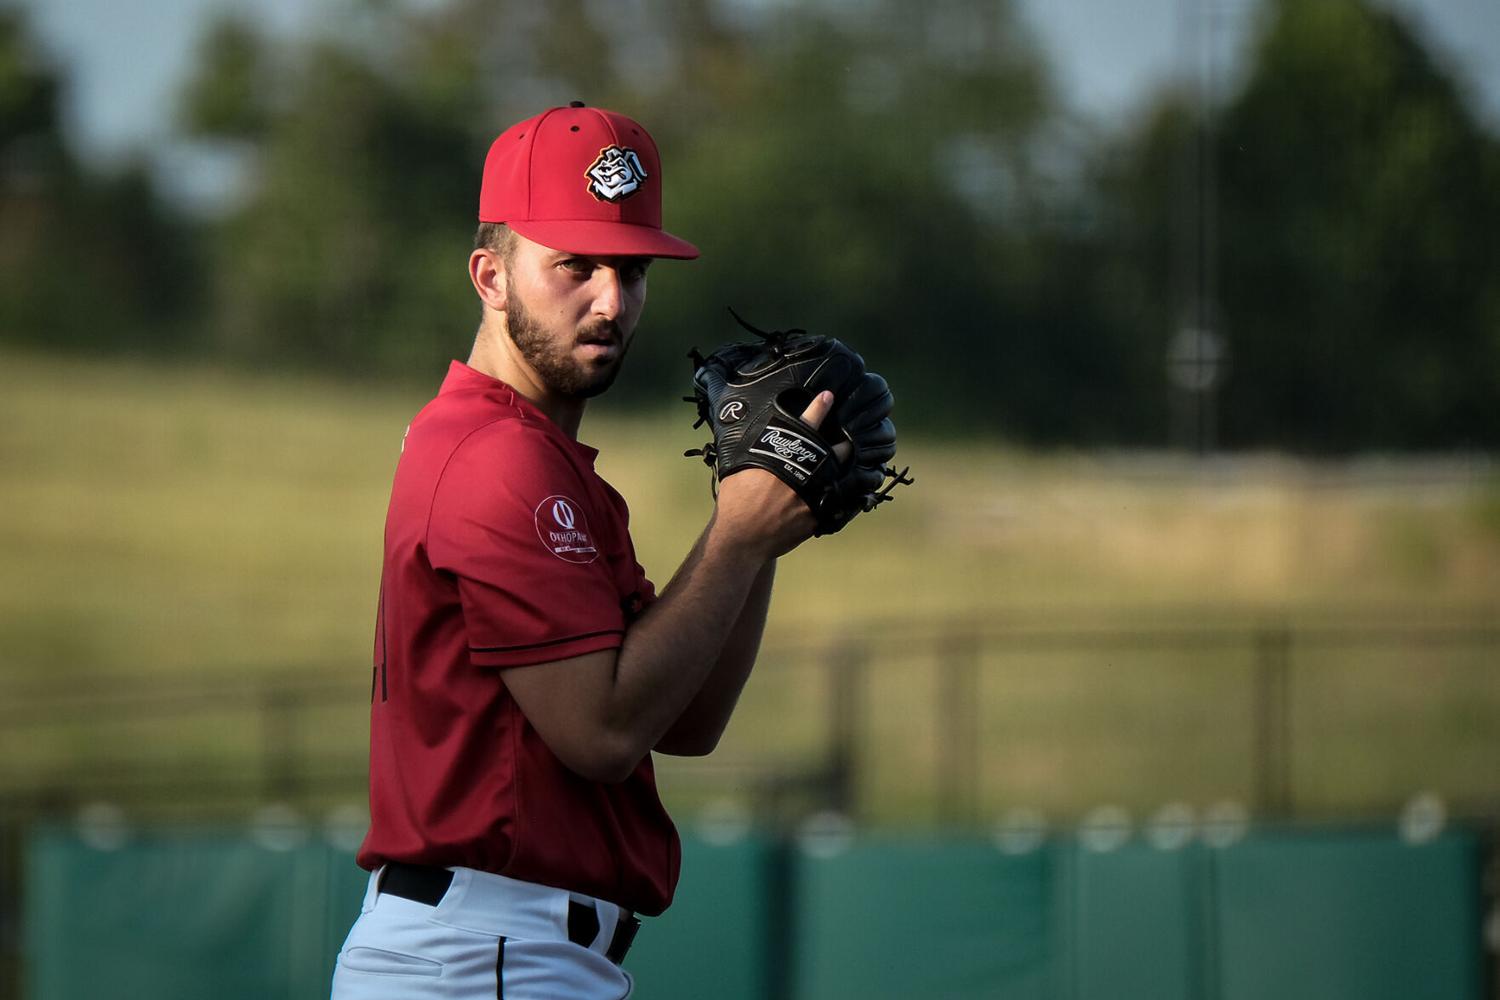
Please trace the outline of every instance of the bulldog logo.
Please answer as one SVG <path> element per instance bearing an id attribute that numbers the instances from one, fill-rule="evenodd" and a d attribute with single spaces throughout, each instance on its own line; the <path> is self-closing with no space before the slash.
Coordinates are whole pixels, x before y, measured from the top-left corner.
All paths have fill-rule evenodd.
<path id="1" fill-rule="evenodd" d="M 598 157 L 585 173 L 589 180 L 588 190 L 596 199 L 613 203 L 621 201 L 635 193 L 646 179 L 647 175 L 637 153 L 633 149 L 612 145 L 602 149 Z"/>

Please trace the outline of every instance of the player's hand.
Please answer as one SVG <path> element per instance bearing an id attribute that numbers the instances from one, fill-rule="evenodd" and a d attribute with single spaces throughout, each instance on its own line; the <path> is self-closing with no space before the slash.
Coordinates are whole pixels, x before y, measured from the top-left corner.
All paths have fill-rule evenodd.
<path id="1" fill-rule="evenodd" d="M 727 543 L 747 546 L 764 559 L 771 559 L 790 551 L 813 534 L 817 521 L 805 502 L 788 486 L 770 472 L 752 468 L 737 472 L 720 482 L 712 529 Z M 823 391 L 814 398 L 801 415 L 801 419 L 812 427 L 819 427 L 834 406 L 833 392 Z M 841 461 L 847 460 L 852 448 L 847 442 L 834 447 L 834 454 Z"/>

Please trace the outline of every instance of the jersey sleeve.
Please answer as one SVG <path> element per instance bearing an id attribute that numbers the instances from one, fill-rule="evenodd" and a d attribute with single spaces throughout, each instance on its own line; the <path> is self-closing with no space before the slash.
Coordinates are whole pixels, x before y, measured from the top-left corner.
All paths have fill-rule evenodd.
<path id="1" fill-rule="evenodd" d="M 481 666 L 508 667 L 559 660 L 621 645 L 626 617 L 599 531 L 608 530 L 607 511 L 598 509 L 595 496 L 558 444 L 546 432 L 518 420 L 505 420 L 475 432 L 454 451 L 437 484 L 427 531 L 428 557 L 434 569 L 454 576 L 460 597 L 471 662 Z"/>

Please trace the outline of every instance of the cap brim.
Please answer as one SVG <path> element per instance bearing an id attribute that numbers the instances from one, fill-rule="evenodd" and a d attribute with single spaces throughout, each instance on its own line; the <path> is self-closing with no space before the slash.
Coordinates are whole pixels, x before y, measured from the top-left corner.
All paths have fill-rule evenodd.
<path id="1" fill-rule="evenodd" d="M 696 259 L 700 251 L 695 245 L 656 228 L 625 223 L 590 220 L 568 221 L 505 221 L 510 228 L 527 239 L 556 250 L 592 256 L 643 256 L 678 259 Z"/>

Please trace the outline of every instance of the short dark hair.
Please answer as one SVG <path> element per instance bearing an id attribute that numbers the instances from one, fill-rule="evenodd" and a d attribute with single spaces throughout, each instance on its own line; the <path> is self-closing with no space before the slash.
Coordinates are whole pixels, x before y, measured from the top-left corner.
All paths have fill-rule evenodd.
<path id="1" fill-rule="evenodd" d="M 474 237 L 474 250 L 486 249 L 499 253 L 507 264 L 512 260 L 517 244 L 517 234 L 504 223 L 480 222 Z"/>

